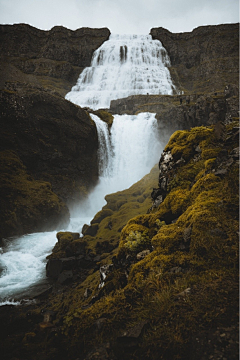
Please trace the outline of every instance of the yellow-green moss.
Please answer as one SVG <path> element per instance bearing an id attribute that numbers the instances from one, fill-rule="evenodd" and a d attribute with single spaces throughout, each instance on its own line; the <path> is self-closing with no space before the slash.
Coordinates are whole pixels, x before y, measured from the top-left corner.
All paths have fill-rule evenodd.
<path id="1" fill-rule="evenodd" d="M 101 109 L 94 111 L 94 115 L 95 114 L 103 121 L 107 123 L 109 127 L 112 125 L 114 117 L 113 116 L 113 115 L 106 111 Z"/>
<path id="2" fill-rule="evenodd" d="M 65 300 L 69 310 L 64 318 L 63 331 L 66 335 L 70 335 L 75 345 L 82 337 L 86 347 L 90 349 L 95 346 L 97 339 L 102 343 L 112 341 L 122 332 L 129 329 L 141 320 L 146 320 L 148 325 L 141 336 L 139 347 L 134 356 L 139 359 L 148 358 L 150 353 L 151 359 L 183 359 L 189 348 L 190 339 L 201 330 L 236 324 L 238 304 L 238 164 L 234 163 L 223 178 L 217 177 L 212 171 L 220 148 L 213 135 L 213 129 L 201 128 L 175 134 L 165 149 L 169 150 L 183 148 L 194 149 L 197 144 L 203 152 L 197 159 L 189 158 L 187 162 L 176 169 L 165 199 L 155 210 L 147 214 L 143 211 L 150 205 L 149 198 L 141 202 L 146 194 L 150 195 L 151 189 L 145 190 L 149 185 L 157 186 L 158 170 L 154 172 L 155 182 L 147 178 L 125 191 L 107 196 L 107 205 L 103 208 L 111 209 L 112 213 L 100 221 L 96 237 L 83 237 L 95 247 L 96 240 L 111 239 L 117 244 L 121 242 L 116 250 L 120 259 L 130 251 L 132 243 L 145 236 L 151 243 L 151 252 L 143 259 L 131 265 L 126 286 L 120 290 L 124 268 L 118 268 L 113 271 L 108 287 L 109 295 L 103 297 L 87 309 L 81 308 L 86 302 L 83 298 L 83 288 L 79 287 Z M 95 272 L 85 280 L 85 286 L 89 286 L 95 291 L 99 274 Z M 100 333 L 93 332 L 98 318 L 107 318 Z M 236 141 L 225 145 L 229 153 L 237 145 Z M 163 221 L 169 212 L 174 220 L 167 223 Z M 108 228 L 110 220 L 112 229 Z M 90 285 L 93 280 L 95 288 Z"/>

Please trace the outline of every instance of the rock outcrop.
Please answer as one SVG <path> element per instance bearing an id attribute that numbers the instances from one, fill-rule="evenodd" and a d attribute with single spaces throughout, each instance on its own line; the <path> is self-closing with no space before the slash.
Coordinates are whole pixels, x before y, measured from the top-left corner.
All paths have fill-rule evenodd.
<path id="1" fill-rule="evenodd" d="M 57 26 L 48 31 L 44 31 L 25 24 L 18 24 L 14 25 L 0 25 L 0 56 L 1 74 L 0 88 L 3 87 L 6 81 L 17 81 L 23 79 L 24 75 L 28 82 L 36 83 L 48 89 L 57 91 L 64 96 L 76 82 L 79 75 L 85 66 L 90 66 L 92 56 L 94 51 L 105 41 L 109 38 L 110 32 L 107 28 L 98 29 L 82 28 L 73 31 L 61 26 Z M 14 76 L 11 75 L 14 71 Z"/>
<path id="2" fill-rule="evenodd" d="M 67 101 L 63 97 L 75 83 L 83 68 L 90 65 L 93 52 L 110 36 L 108 28 L 98 29 L 83 28 L 73 31 L 60 26 L 55 27 L 49 31 L 42 31 L 26 24 L 0 25 L 0 109 L 1 125 L 0 144 L 1 158 L 6 158 L 13 166 L 10 182 L 7 166 L 2 173 L 1 192 L 2 198 L 0 219 L 2 223 L 0 237 L 18 235 L 28 232 L 45 230 L 65 226 L 69 217 L 69 211 L 62 201 L 68 205 L 73 204 L 83 198 L 91 187 L 96 183 L 98 176 L 97 149 L 98 145 L 96 127 L 87 112 Z M 39 181 L 47 182 L 50 190 L 37 195 L 29 190 L 40 187 Z M 29 192 L 20 191 L 14 183 L 23 171 L 25 175 L 21 177 L 21 183 Z M 27 203 L 28 198 L 28 209 L 22 212 L 23 204 Z M 52 198 L 48 210 L 48 200 L 51 190 Z M 28 175 L 31 180 L 31 186 L 26 182 Z M 30 205 L 31 195 L 34 199 Z M 20 165 L 15 166 L 17 160 Z M 45 204 L 44 211 L 41 204 Z"/>
<path id="3" fill-rule="evenodd" d="M 89 188 L 96 183 L 98 175 L 97 150 L 98 145 L 95 125 L 86 112 L 80 108 L 58 96 L 29 85 L 18 84 L 0 92 L 0 106 L 1 120 L 0 149 L 2 152 L 7 151 L 14 151 L 26 168 L 26 172 L 36 180 L 40 180 L 49 182 L 55 194 L 61 198 L 67 204 L 73 203 L 85 196 Z M 8 211 L 8 201 L 5 205 Z M 9 194 L 5 193 L 6 200 Z M 10 201 L 15 201 L 12 197 Z"/>
<path id="4" fill-rule="evenodd" d="M 195 126 L 208 125 L 215 124 L 220 121 L 231 121 L 239 118 L 239 91 L 237 86 L 227 85 L 222 91 L 208 94 L 199 93 L 197 94 L 168 96 L 164 95 L 137 95 L 111 101 L 110 111 L 113 113 L 124 114 L 136 114 L 140 112 L 151 112 L 156 113 L 156 117 L 158 121 L 159 135 L 163 143 L 166 143 L 173 132 L 180 129 L 189 129 Z"/>
<path id="5" fill-rule="evenodd" d="M 239 23 L 235 24 L 229 24 L 209 26 L 202 26 L 195 29 L 191 32 L 183 33 L 173 33 L 163 28 L 155 28 L 151 29 L 150 33 L 154 39 L 160 40 L 167 51 L 171 61 L 171 66 L 170 71 L 178 87 L 184 91 L 199 92 L 211 92 L 218 91 L 224 88 L 227 84 L 238 85 L 239 61 L 238 62 L 239 52 Z"/>

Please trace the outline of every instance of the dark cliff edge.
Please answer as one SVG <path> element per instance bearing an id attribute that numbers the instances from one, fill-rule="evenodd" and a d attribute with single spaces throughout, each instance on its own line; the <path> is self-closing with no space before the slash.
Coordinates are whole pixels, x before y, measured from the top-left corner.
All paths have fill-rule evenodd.
<path id="1" fill-rule="evenodd" d="M 27 82 L 32 82 L 50 90 L 58 91 L 63 96 L 67 93 L 76 82 L 84 67 L 90 66 L 92 56 L 94 51 L 105 41 L 110 37 L 110 31 L 106 28 L 99 29 L 81 28 L 73 31 L 61 26 L 55 26 L 51 30 L 47 31 L 40 30 L 26 24 L 19 24 L 15 25 L 0 25 L 0 63 L 2 70 L 0 74 L 0 88 L 4 85 L 6 81 L 20 81 L 25 78 Z"/>
<path id="2" fill-rule="evenodd" d="M 1 199 L 1 208 L 0 217 L 1 225 L 0 238 L 28 233 L 65 227 L 69 220 L 69 212 L 67 207 L 72 205 L 82 199 L 97 181 L 98 175 L 97 150 L 98 144 L 95 125 L 86 111 L 64 99 L 64 95 L 72 88 L 83 68 L 90 65 L 92 54 L 104 41 L 108 39 L 110 33 L 108 29 L 96 29 L 84 28 L 72 31 L 60 26 L 55 27 L 49 31 L 42 31 L 25 24 L 17 25 L 0 25 L 0 112 L 1 132 L 0 136 L 1 166 L 1 181 L 0 185 Z"/>
<path id="3" fill-rule="evenodd" d="M 227 84 L 238 85 L 239 63 L 239 23 L 234 24 L 227 24 L 212 26 L 202 26 L 195 29 L 191 32 L 183 33 L 173 33 L 163 28 L 155 28 L 151 29 L 150 33 L 154 39 L 160 40 L 167 51 L 171 61 L 171 66 L 170 71 L 173 78 L 180 89 L 186 92 L 214 92 L 223 89 Z"/>

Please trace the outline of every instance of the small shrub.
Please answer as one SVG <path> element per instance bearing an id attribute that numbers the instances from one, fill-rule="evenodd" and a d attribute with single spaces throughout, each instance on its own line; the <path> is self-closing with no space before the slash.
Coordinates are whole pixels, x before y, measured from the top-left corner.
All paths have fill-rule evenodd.
<path id="1" fill-rule="evenodd" d="M 151 249 L 151 241 L 148 235 L 147 231 L 145 231 L 142 233 L 138 231 L 130 231 L 130 232 L 126 239 L 126 244 L 125 242 L 124 246 L 129 253 L 137 253 L 146 249 Z"/>

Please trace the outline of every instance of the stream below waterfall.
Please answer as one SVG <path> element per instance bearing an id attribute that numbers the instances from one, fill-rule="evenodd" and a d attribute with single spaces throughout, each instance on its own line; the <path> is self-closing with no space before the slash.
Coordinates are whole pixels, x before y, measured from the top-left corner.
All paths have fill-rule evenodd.
<path id="1" fill-rule="evenodd" d="M 109 106 L 112 99 L 135 94 L 172 94 L 173 86 L 167 66 L 169 61 L 166 51 L 159 41 L 152 40 L 150 36 L 112 36 L 94 53 L 91 67 L 84 70 L 80 76 L 76 86 L 65 97 L 72 102 L 81 106 L 89 106 L 93 109 Z M 159 138 L 157 121 L 153 113 L 141 113 L 137 115 L 115 115 L 110 132 L 106 124 L 95 115 L 90 114 L 96 125 L 99 145 L 98 157 L 99 161 L 99 182 L 86 201 L 80 204 L 71 214 L 70 225 L 65 231 L 81 232 L 82 227 L 85 223 L 89 224 L 94 215 L 104 206 L 105 202 L 104 198 L 107 194 L 126 189 L 146 175 L 158 161 L 162 150 Z M 50 253 L 56 242 L 56 231 L 24 235 L 18 238 L 5 240 L 3 248 L 0 248 L 0 305 L 11 304 L 19 304 L 20 300 L 34 296 L 42 291 L 48 284 L 45 272 L 46 262 L 46 256 Z"/>

